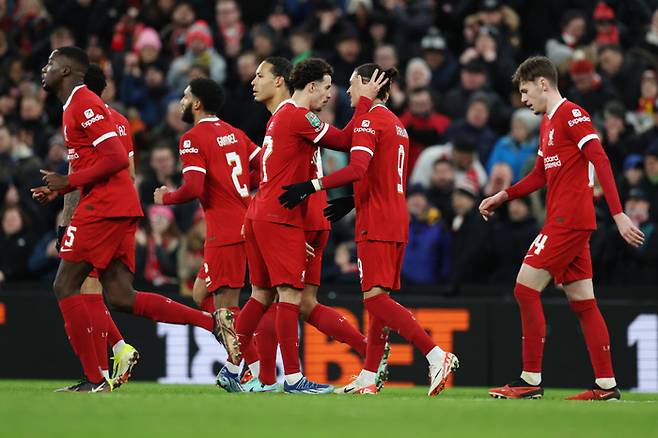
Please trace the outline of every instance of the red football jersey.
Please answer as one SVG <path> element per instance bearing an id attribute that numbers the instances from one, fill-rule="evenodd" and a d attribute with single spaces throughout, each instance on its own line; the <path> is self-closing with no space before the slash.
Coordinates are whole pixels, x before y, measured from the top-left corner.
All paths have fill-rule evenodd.
<path id="1" fill-rule="evenodd" d="M 250 162 L 255 159 L 260 149 L 242 131 L 215 117 L 209 117 L 203 119 L 181 137 L 179 152 L 183 167 L 182 172 L 197 171 L 206 174 L 203 192 L 200 199 L 206 217 L 206 239 L 205 243 L 207 247 L 227 245 L 243 241 L 241 230 L 250 198 L 249 176 L 250 170 Z"/>
<path id="2" fill-rule="evenodd" d="M 116 126 L 117 133 L 128 154 L 129 158 L 134 156 L 134 150 L 131 130 L 130 128 L 129 121 L 118 111 L 110 106 L 106 105 L 108 109 L 109 109 Z"/>
<path id="3" fill-rule="evenodd" d="M 115 122 L 109 110 L 103 101 L 85 86 L 81 85 L 75 87 L 63 107 L 63 135 L 68 148 L 68 156 L 71 167 L 72 173 L 93 166 L 96 162 L 98 154 L 95 148 L 103 141 L 117 135 Z M 74 215 L 79 219 L 106 217 L 139 217 L 143 216 L 137 193 L 130 177 L 128 169 L 125 169 L 96 184 L 78 188 L 81 192 L 81 198 Z"/>
<path id="4" fill-rule="evenodd" d="M 546 206 L 547 204 L 546 224 L 575 229 L 591 230 L 596 228 L 596 223 L 593 199 L 594 167 L 580 150 L 589 140 L 598 138 L 588 113 L 581 107 L 563 98 L 555 109 L 544 115 L 540 127 L 540 142 L 538 153 L 543 158 L 547 184 Z"/>
<path id="5" fill-rule="evenodd" d="M 309 231 L 330 230 L 331 226 L 329 222 L 324 216 L 323 210 L 327 207 L 327 192 L 323 190 L 308 197 L 306 201 L 301 205 L 304 223 L 304 230 Z M 310 170 L 310 175 L 308 179 L 323 178 L 323 171 L 320 147 L 315 149 L 312 160 Z"/>
<path id="6" fill-rule="evenodd" d="M 282 186 L 305 181 L 316 177 L 311 165 L 316 149 L 315 143 L 319 142 L 329 129 L 329 125 L 321 121 L 312 111 L 297 105 L 290 99 L 281 103 L 268 122 L 263 143 L 262 154 L 261 181 L 257 192 L 248 209 L 247 217 L 253 220 L 260 220 L 285 224 L 307 229 L 304 218 L 304 213 L 308 207 L 308 199 L 300 207 L 289 210 L 280 205 L 278 198 L 283 192 Z"/>
<path id="7" fill-rule="evenodd" d="M 355 241 L 373 240 L 407 243 L 408 237 L 409 219 L 405 199 L 409 145 L 408 135 L 401 122 L 391 111 L 381 104 L 376 104 L 369 112 L 355 119 L 352 140 L 352 150 L 362 150 L 370 153 L 372 157 L 365 176 L 354 184 L 354 193 L 356 213 Z"/>

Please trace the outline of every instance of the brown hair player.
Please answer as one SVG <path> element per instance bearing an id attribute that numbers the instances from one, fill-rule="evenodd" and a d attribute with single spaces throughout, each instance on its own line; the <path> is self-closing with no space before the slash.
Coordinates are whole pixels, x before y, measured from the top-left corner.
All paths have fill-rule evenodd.
<path id="1" fill-rule="evenodd" d="M 528 251 L 517 277 L 514 293 L 521 312 L 523 370 L 519 379 L 502 387 L 491 389 L 488 394 L 496 398 L 541 398 L 544 392 L 541 383 L 542 359 L 546 330 L 540 294 L 552 279 L 557 284 L 562 284 L 570 306 L 579 319 L 594 371 L 595 381 L 593 388 L 568 398 L 572 400 L 607 400 L 620 398 L 611 362 L 609 335 L 606 324 L 598 308 L 593 289 L 589 238 L 596 225 L 593 201 L 594 170 L 603 189 L 608 206 L 621 235 L 630 244 L 637 247 L 643 243 L 644 235 L 623 212 L 609 162 L 587 112 L 579 106 L 562 97 L 557 87 L 558 75 L 555 65 L 546 57 L 536 56 L 523 61 L 513 76 L 513 83 L 520 90 L 522 102 L 537 114 L 544 114 L 540 127 L 540 141 L 537 160 L 533 169 L 526 177 L 513 186 L 483 200 L 479 208 L 485 221 L 494 214 L 494 210 L 507 201 L 524 196 L 546 186 L 547 215 L 544 226 Z"/>

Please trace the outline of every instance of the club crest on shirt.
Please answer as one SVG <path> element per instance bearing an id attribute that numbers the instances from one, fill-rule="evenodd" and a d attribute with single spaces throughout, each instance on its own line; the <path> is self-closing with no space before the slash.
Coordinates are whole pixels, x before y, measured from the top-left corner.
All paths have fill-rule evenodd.
<path id="1" fill-rule="evenodd" d="M 312 127 L 316 128 L 320 127 L 322 123 L 318 116 L 312 112 L 308 111 L 305 116 L 307 120 L 308 120 Z"/>
<path id="2" fill-rule="evenodd" d="M 548 140 L 548 146 L 553 146 L 554 144 L 554 129 L 552 129 L 549 131 Z"/>

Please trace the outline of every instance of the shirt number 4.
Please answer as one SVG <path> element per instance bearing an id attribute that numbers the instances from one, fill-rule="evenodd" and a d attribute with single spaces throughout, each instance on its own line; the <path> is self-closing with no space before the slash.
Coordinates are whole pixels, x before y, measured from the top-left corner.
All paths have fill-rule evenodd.
<path id="1" fill-rule="evenodd" d="M 534 255 L 539 255 L 544 248 L 546 243 L 548 239 L 548 236 L 543 234 L 538 234 L 531 246 L 531 250 L 534 246 Z"/>

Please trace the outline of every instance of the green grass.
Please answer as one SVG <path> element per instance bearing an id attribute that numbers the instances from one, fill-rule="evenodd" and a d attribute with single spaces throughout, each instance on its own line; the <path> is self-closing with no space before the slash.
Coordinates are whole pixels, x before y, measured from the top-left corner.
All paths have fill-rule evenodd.
<path id="1" fill-rule="evenodd" d="M 408 437 L 431 436 L 436 437 L 557 436 L 561 437 L 658 436 L 658 394 L 639 394 L 624 392 L 621 402 L 568 402 L 561 399 L 574 391 L 548 389 L 543 400 L 490 400 L 483 388 L 466 388 L 448 389 L 437 398 L 427 398 L 423 388 L 403 389 L 387 389 L 375 396 L 294 396 L 282 394 L 228 394 L 210 385 L 165 385 L 131 382 L 112 394 L 54 394 L 52 390 L 69 382 L 0 380 L 0 436 L 15 437 L 30 437 L 71 436 L 124 438 L 129 436 L 186 437 L 212 436 L 216 438 L 291 436 L 343 438 L 369 436 L 384 437 Z"/>

